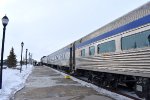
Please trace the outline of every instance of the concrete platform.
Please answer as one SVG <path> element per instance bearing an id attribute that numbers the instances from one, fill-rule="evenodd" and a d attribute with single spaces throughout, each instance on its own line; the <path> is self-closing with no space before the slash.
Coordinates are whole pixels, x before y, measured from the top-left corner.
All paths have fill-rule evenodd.
<path id="1" fill-rule="evenodd" d="M 14 97 L 15 99 L 16 100 L 113 100 L 112 98 L 104 96 L 100 94 L 96 91 L 91 88 L 83 86 L 79 83 L 76 82 L 71 79 L 66 79 L 60 74 L 59 74 L 50 68 L 45 66 L 36 66 L 33 71 L 32 73 L 27 80 L 27 81 L 24 88 L 16 93 Z"/>

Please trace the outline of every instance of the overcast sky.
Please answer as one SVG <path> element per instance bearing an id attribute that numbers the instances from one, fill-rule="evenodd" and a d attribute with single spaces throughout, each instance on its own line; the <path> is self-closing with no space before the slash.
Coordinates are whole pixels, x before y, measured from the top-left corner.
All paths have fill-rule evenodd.
<path id="1" fill-rule="evenodd" d="M 144 4 L 148 2 L 150 0 L 0 0 L 0 18 L 1 18 L 6 14 L 9 19 L 9 22 L 6 28 L 5 46 L 4 57 L 5 59 L 8 56 L 10 51 L 11 47 L 14 47 L 15 54 L 17 55 L 17 59 L 20 60 L 21 50 L 21 43 L 23 40 L 24 44 L 24 50 L 23 55 L 25 58 L 25 51 L 26 47 L 33 55 L 33 58 L 39 61 L 42 56 L 50 54 L 59 49 L 84 36 L 101 27 L 121 16 Z M 3 27 L 1 23 L 0 26 L 0 50 L 1 48 L 1 41 L 3 31 Z"/>

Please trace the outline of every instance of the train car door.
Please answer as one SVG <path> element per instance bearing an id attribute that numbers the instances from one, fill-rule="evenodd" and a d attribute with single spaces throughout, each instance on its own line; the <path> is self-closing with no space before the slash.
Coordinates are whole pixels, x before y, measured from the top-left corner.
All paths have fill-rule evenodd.
<path id="1" fill-rule="evenodd" d="M 72 57 L 73 59 L 72 54 L 72 45 L 71 43 L 70 50 L 70 57 L 69 61 L 70 59 L 69 64 L 69 69 L 71 72 L 72 68 Z"/>
<path id="2" fill-rule="evenodd" d="M 73 58 L 72 61 L 73 59 L 72 63 L 73 61 L 72 66 L 72 71 L 76 70 L 75 69 L 75 41 L 73 44 L 73 51 L 72 49 L 73 54 Z"/>
<path id="3" fill-rule="evenodd" d="M 73 43 L 72 45 L 71 43 L 70 50 L 70 65 L 69 63 L 70 67 L 70 72 L 73 72 L 75 69 L 75 43 Z"/>

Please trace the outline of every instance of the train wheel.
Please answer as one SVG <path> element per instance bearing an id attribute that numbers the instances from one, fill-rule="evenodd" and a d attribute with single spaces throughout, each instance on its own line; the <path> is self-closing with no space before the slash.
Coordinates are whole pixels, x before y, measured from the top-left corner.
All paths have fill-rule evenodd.
<path id="1" fill-rule="evenodd" d="M 138 96 L 141 98 L 145 97 L 144 96 L 144 90 L 143 85 L 144 87 L 143 78 L 137 78 L 137 80 L 135 88 L 135 92 L 137 95 Z"/>
<path id="2" fill-rule="evenodd" d="M 139 78 L 136 85 L 136 90 L 135 90 L 137 95 L 142 98 L 145 98 L 146 100 L 150 100 L 150 79 L 146 78 Z"/>
<path id="3" fill-rule="evenodd" d="M 128 76 L 130 77 L 126 77 L 126 83 L 125 81 L 126 86 L 132 89 L 135 87 L 136 83 L 136 78 L 134 77 Z"/>
<path id="4" fill-rule="evenodd" d="M 89 71 L 86 75 L 88 77 L 88 81 L 93 82 L 93 76 L 92 72 Z"/>
<path id="5" fill-rule="evenodd" d="M 93 75 L 91 73 L 88 77 L 88 80 L 91 82 L 93 82 Z"/>
<path id="6" fill-rule="evenodd" d="M 102 86 L 103 86 L 103 81 L 104 81 L 102 76 L 101 78 L 100 76 L 99 85 Z"/>
<path id="7" fill-rule="evenodd" d="M 102 86 L 105 87 L 109 86 L 107 85 L 109 84 L 107 80 L 103 80 Z"/>
<path id="8" fill-rule="evenodd" d="M 118 86 L 118 81 L 116 80 L 111 81 L 111 85 L 110 83 L 112 89 L 115 89 L 116 90 Z"/>
<path id="9" fill-rule="evenodd" d="M 133 82 L 127 82 L 126 85 L 127 87 L 131 88 L 135 87 L 135 84 L 137 83 Z"/>
<path id="10" fill-rule="evenodd" d="M 145 93 L 145 98 L 146 100 L 150 100 L 150 79 L 148 79 L 146 81 L 145 88 L 145 92 L 144 95 Z"/>

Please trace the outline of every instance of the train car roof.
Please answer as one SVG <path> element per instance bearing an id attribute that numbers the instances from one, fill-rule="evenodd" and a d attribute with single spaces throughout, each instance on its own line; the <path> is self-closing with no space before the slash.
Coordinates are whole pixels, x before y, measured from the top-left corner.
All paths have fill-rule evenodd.
<path id="1" fill-rule="evenodd" d="M 73 42 L 66 46 L 54 52 L 47 56 L 54 55 L 52 54 L 56 55 L 56 53 L 59 53 L 65 51 L 65 50 L 70 48 L 72 45 L 74 43 L 77 45 L 83 42 L 90 40 L 90 39 L 101 35 L 106 33 L 107 32 L 111 31 L 120 27 L 136 20 L 150 14 L 150 2 L 147 3 L 136 9 L 117 19 L 113 21 L 98 29 L 93 32 L 92 32 L 89 34 L 75 41 L 75 42 Z"/>
<path id="2" fill-rule="evenodd" d="M 150 14 L 150 2 L 147 3 L 136 9 L 117 19 L 100 28 L 81 38 L 76 41 L 76 44 L 79 44 L 90 39 L 103 34 L 110 31 L 120 27 L 129 23 L 145 16 L 149 14 Z"/>
<path id="3" fill-rule="evenodd" d="M 72 44 L 70 44 L 66 46 L 50 54 L 47 56 L 51 56 L 59 54 L 60 52 L 64 52 L 68 50 L 69 50 L 69 49 Z"/>

